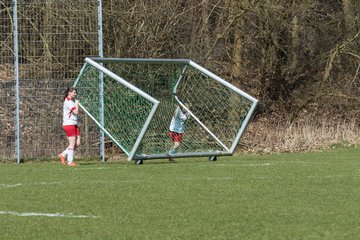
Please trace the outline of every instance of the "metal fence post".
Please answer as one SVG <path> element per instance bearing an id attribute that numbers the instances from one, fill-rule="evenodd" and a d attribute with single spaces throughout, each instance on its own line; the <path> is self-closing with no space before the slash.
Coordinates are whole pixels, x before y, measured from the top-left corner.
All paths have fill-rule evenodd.
<path id="1" fill-rule="evenodd" d="M 99 57 L 103 58 L 103 40 L 102 19 L 102 0 L 98 0 L 98 45 Z M 100 92 L 100 121 L 103 126 L 104 124 L 104 97 L 103 95 L 104 91 L 103 86 L 104 88 L 103 78 L 103 74 L 101 71 L 99 76 Z M 100 131 L 100 159 L 105 162 L 105 151 L 104 136 L 104 132 Z"/>
<path id="2" fill-rule="evenodd" d="M 16 100 L 15 105 L 15 145 L 16 159 L 17 163 L 20 163 L 20 129 L 19 108 L 20 103 L 19 94 L 19 61 L 18 54 L 19 56 L 18 45 L 18 33 L 17 4 L 17 0 L 13 0 L 13 12 L 14 24 L 13 28 L 14 54 L 14 69 L 15 91 L 15 96 Z"/>

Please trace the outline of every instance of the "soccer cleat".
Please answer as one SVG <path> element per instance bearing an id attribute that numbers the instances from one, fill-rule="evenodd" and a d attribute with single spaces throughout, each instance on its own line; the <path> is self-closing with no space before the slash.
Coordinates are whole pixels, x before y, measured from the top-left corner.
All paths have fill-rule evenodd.
<path id="1" fill-rule="evenodd" d="M 65 165 L 65 158 L 61 153 L 59 154 L 58 155 L 59 159 L 60 157 L 61 164 Z"/>
<path id="2" fill-rule="evenodd" d="M 73 167 L 77 166 L 77 164 L 73 162 L 69 163 L 68 162 L 68 166 Z"/>

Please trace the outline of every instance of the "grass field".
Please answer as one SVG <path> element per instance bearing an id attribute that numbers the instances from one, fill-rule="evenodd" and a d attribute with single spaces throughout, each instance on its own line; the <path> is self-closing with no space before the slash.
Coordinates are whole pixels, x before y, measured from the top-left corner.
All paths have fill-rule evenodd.
<path id="1" fill-rule="evenodd" d="M 136 165 L 132 162 L 102 162 L 81 161 L 79 166 L 75 168 L 64 167 L 57 162 L 32 162 L 21 164 L 0 164 L 0 239 L 206 239 L 356 239 L 360 237 L 360 148 L 348 148 L 322 152 L 291 154 L 261 155 L 239 155 L 232 157 L 221 157 L 215 162 L 209 162 L 206 158 L 188 159 L 178 159 L 174 164 L 163 160 L 145 161 L 143 165 Z"/>

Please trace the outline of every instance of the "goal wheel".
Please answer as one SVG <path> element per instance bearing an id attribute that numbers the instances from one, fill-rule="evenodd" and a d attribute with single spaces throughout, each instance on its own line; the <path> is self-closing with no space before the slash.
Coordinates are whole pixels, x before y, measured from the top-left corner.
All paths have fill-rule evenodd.
<path id="1" fill-rule="evenodd" d="M 217 160 L 217 156 L 210 156 L 209 159 L 209 161 L 216 161 Z"/>
<path id="2" fill-rule="evenodd" d="M 143 160 L 135 160 L 135 164 L 138 165 L 142 165 L 143 164 Z"/>

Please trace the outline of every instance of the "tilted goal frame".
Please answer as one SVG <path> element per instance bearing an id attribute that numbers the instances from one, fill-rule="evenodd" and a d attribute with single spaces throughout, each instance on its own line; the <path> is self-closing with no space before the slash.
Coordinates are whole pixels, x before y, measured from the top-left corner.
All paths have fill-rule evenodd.
<path id="1" fill-rule="evenodd" d="M 122 143 L 117 140 L 103 125 L 101 119 L 95 118 L 86 107 L 81 103 L 81 99 L 79 99 L 79 105 L 86 113 L 110 139 L 128 155 L 128 160 L 141 160 L 154 159 L 169 158 L 168 152 L 145 154 L 138 153 L 143 138 L 147 131 L 161 102 L 160 100 L 155 98 L 131 83 L 121 76 L 117 75 L 112 71 L 102 65 L 109 63 L 128 64 L 173 64 L 171 65 L 178 64 L 182 66 L 182 72 L 176 81 L 172 91 L 175 101 L 186 109 L 185 104 L 177 94 L 178 86 L 182 84 L 182 76 L 188 67 L 195 69 L 208 78 L 229 89 L 235 93 L 248 100 L 251 104 L 241 124 L 231 145 L 232 146 L 227 146 L 218 139 L 216 135 L 209 130 L 205 124 L 200 121 L 202 120 L 192 112 L 191 109 L 187 109 L 191 116 L 203 130 L 209 134 L 218 144 L 222 146 L 222 150 L 208 151 L 180 152 L 171 157 L 185 157 L 208 156 L 215 156 L 232 155 L 234 152 L 255 110 L 258 100 L 216 75 L 192 61 L 188 59 L 156 59 L 134 58 L 86 58 L 85 61 L 86 62 L 82 70 L 83 71 L 87 64 L 95 68 L 100 72 L 99 77 L 100 95 L 99 112 L 103 113 L 102 108 L 102 97 L 101 83 L 103 80 L 101 76 L 105 75 L 124 87 L 134 92 L 153 104 L 152 108 L 148 115 L 139 135 L 130 151 L 122 146 Z M 78 77 L 73 86 L 77 87 L 80 78 Z"/>

